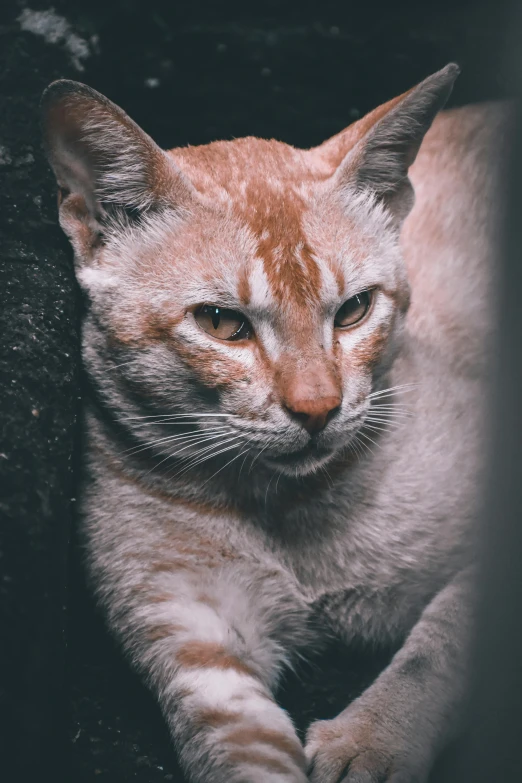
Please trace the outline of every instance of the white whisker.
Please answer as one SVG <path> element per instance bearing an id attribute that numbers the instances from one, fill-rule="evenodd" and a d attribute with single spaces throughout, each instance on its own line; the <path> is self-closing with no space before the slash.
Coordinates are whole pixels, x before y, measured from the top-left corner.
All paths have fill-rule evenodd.
<path id="1" fill-rule="evenodd" d="M 359 435 L 357 433 L 350 444 L 354 446 L 353 447 L 355 452 L 359 459 L 363 459 L 366 455 L 366 451 L 371 454 L 371 450 L 368 445 L 359 439 Z"/>
<path id="2" fill-rule="evenodd" d="M 376 404 L 369 407 L 370 412 L 374 412 L 391 413 L 389 412 L 397 413 L 403 415 L 412 416 L 413 412 L 410 409 L 396 405 L 384 406 L 385 405 Z"/>
<path id="3" fill-rule="evenodd" d="M 400 422 L 404 423 L 405 419 L 403 417 L 399 417 L 391 415 L 387 416 L 370 416 L 365 417 L 365 421 L 377 423 L 400 423 Z"/>
<path id="4" fill-rule="evenodd" d="M 364 428 L 376 432 L 389 432 L 389 428 L 381 426 L 376 426 L 373 424 L 369 424 L 365 423 Z"/>
<path id="5" fill-rule="evenodd" d="M 393 396 L 402 392 L 412 391 L 421 384 L 411 383 L 409 384 L 404 384 L 386 388 L 381 390 L 370 393 L 367 397 L 369 399 L 373 399 L 382 397 Z"/>
<path id="6" fill-rule="evenodd" d="M 248 454 L 249 449 L 247 444 L 246 450 L 241 451 L 224 465 L 221 467 L 204 482 L 202 486 L 203 486 L 207 483 L 217 475 L 223 470 L 244 454 Z M 234 446 L 230 448 L 236 448 Z"/>
<path id="7" fill-rule="evenodd" d="M 277 494 L 278 490 L 278 486 L 280 479 L 283 474 L 282 470 L 281 472 L 280 470 L 279 473 L 276 483 L 275 490 L 275 494 Z"/>
<path id="8" fill-rule="evenodd" d="M 374 416 L 376 418 L 387 418 L 404 419 L 408 419 L 413 417 L 411 415 L 401 411 L 380 411 L 370 408 L 368 415 Z"/>
<path id="9" fill-rule="evenodd" d="M 333 483 L 331 479 L 331 477 L 326 468 L 324 465 L 320 465 L 322 466 L 319 466 L 321 471 L 325 473 L 330 489 L 333 489 Z M 276 493 L 277 491 L 277 483 L 276 485 Z"/>
<path id="10" fill-rule="evenodd" d="M 116 365 L 113 365 L 106 368 L 108 370 L 114 370 L 127 365 L 132 364 L 138 361 L 138 357 L 133 359 L 129 360 Z"/>
<path id="11" fill-rule="evenodd" d="M 242 471 L 245 465 L 245 463 L 248 457 L 250 449 L 247 449 L 245 453 L 245 457 L 241 465 L 238 476 L 238 481 L 241 476 Z M 250 443 L 252 439 L 251 437 L 248 442 Z"/>
<path id="12" fill-rule="evenodd" d="M 265 508 L 266 508 L 268 496 L 269 489 L 274 477 L 277 475 L 278 471 L 276 468 L 273 473 L 268 483 L 265 494 Z M 297 477 L 297 467 L 296 469 L 296 479 Z"/>
<path id="13" fill-rule="evenodd" d="M 371 407 L 375 407 L 385 409 L 389 408 L 405 410 L 411 410 L 411 405 L 407 403 L 401 403 L 396 401 L 389 403 L 382 403 L 378 398 L 377 400 L 371 400 Z"/>
<path id="14" fill-rule="evenodd" d="M 216 413 L 185 413 L 183 414 L 159 414 L 143 416 L 120 418 L 120 421 L 149 420 L 150 419 L 164 419 L 167 421 L 174 421 L 178 419 L 189 418 L 225 417 L 232 418 L 237 418 L 236 414 Z"/>
<path id="15" fill-rule="evenodd" d="M 249 476 L 251 472 L 255 462 L 268 447 L 272 444 L 273 440 L 271 438 L 260 451 L 255 455 L 248 472 Z"/>
<path id="16" fill-rule="evenodd" d="M 361 457 L 361 455 L 355 438 L 354 437 L 347 446 L 350 451 L 355 454 L 355 455 L 359 460 Z"/>
<path id="17" fill-rule="evenodd" d="M 194 457 L 191 462 L 188 463 L 185 468 L 174 475 L 173 478 L 183 475 L 188 471 L 193 469 L 194 467 L 227 451 L 238 446 L 238 441 L 242 441 L 242 436 L 237 435 L 233 437 L 212 445 L 198 452 Z M 218 448 L 234 441 L 233 445 L 228 446 L 215 452 L 211 451 L 217 447 Z"/>
<path id="18" fill-rule="evenodd" d="M 371 443 L 376 446 L 376 447 L 381 448 L 380 444 L 378 443 L 374 440 L 368 435 L 361 430 L 358 432 L 358 436 L 362 437 L 366 439 Z"/>
<path id="19" fill-rule="evenodd" d="M 132 447 L 120 453 L 124 455 L 126 454 L 130 456 L 139 453 L 144 450 L 152 448 L 162 443 L 171 443 L 177 441 L 187 442 L 201 438 L 205 438 L 212 433 L 226 433 L 229 429 L 226 427 L 222 427 L 218 428 L 213 428 L 203 431 L 201 430 L 188 433 L 168 436 L 145 443 L 147 444 Z"/>
<path id="20" fill-rule="evenodd" d="M 185 445 L 182 448 L 168 454 L 158 463 L 148 471 L 146 475 L 151 472 L 152 469 L 156 469 L 166 461 L 173 458 L 178 458 L 178 455 L 187 449 L 196 445 L 198 446 L 203 443 L 207 442 L 211 440 L 214 441 L 219 438 L 223 438 L 223 433 L 219 433 L 211 436 L 196 440 Z M 180 458 L 182 462 L 195 457 L 198 455 L 203 453 L 207 450 L 214 448 L 219 444 L 212 443 L 211 445 L 202 450 L 198 450 L 195 455 L 190 454 Z"/>

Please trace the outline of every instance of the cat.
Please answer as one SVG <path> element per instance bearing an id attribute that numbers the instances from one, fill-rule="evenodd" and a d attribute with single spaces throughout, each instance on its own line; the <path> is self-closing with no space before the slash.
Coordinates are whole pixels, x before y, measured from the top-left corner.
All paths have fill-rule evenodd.
<path id="1" fill-rule="evenodd" d="M 314 149 L 301 150 L 278 141 L 247 138 L 163 151 L 121 109 L 89 87 L 69 80 L 51 83 L 42 100 L 45 147 L 59 187 L 59 222 L 73 245 L 77 278 L 89 301 L 83 325 L 83 358 L 89 380 L 82 524 L 90 573 L 111 628 L 158 698 L 188 779 L 202 783 L 418 783 L 426 780 L 436 755 L 459 728 L 464 709 L 473 611 L 475 548 L 473 529 L 481 481 L 486 359 L 490 343 L 498 156 L 506 124 L 502 110 L 488 104 L 441 112 L 460 69 L 452 63 L 403 94 L 389 101 Z M 332 638 L 397 646 L 398 652 L 376 681 L 335 719 L 312 723 L 303 747 L 288 715 L 273 698 L 282 671 Z"/>

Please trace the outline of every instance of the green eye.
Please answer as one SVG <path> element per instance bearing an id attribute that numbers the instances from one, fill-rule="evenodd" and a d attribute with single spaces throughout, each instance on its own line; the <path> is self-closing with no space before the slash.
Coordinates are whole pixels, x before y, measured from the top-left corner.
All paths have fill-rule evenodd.
<path id="1" fill-rule="evenodd" d="M 372 291 L 364 291 L 352 297 L 345 302 L 337 312 L 334 321 L 335 328 L 344 328 L 352 326 L 361 321 L 368 312 L 370 308 L 372 300 Z"/>
<path id="2" fill-rule="evenodd" d="M 201 329 L 210 335 L 220 340 L 233 341 L 251 338 L 252 333 L 252 329 L 250 324 L 244 315 L 237 311 L 221 307 L 211 304 L 204 304 L 195 311 L 194 318 Z"/>

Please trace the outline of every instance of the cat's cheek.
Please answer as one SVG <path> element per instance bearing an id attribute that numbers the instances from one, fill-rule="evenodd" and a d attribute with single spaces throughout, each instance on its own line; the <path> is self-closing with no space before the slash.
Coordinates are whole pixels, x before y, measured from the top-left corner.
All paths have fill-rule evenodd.
<path id="1" fill-rule="evenodd" d="M 373 330 L 372 333 L 353 346 L 350 351 L 350 360 L 353 366 L 366 370 L 371 372 L 379 363 L 387 347 L 390 332 L 389 325 L 383 323 Z"/>
<path id="2" fill-rule="evenodd" d="M 251 384 L 253 376 L 248 355 L 241 357 L 238 350 L 236 358 L 211 349 L 202 350 L 200 346 L 177 340 L 173 345 L 174 350 L 179 358 L 192 372 L 195 378 L 204 386 L 223 390 L 232 390 L 240 386 L 246 387 Z M 243 353 L 246 349 L 238 349 Z"/>
<path id="3" fill-rule="evenodd" d="M 128 348 L 145 349 L 164 344 L 168 346 L 171 341 L 171 335 L 182 319 L 183 315 L 173 315 L 169 313 L 164 314 L 151 309 L 145 305 L 138 305 L 131 303 L 125 309 L 121 308 L 118 312 L 112 314 L 107 330 L 108 339 L 115 348 Z"/>

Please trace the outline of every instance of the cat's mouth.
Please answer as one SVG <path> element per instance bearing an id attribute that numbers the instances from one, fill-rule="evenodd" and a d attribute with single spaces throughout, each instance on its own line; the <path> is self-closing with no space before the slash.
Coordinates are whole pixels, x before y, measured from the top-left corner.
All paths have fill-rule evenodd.
<path id="1" fill-rule="evenodd" d="M 266 462 L 281 468 L 288 467 L 292 467 L 306 463 L 321 463 L 331 457 L 334 452 L 333 448 L 318 445 L 313 439 L 307 445 L 297 450 L 277 455 L 270 455 L 266 457 Z"/>
<path id="2" fill-rule="evenodd" d="M 278 454 L 268 453 L 263 455 L 263 461 L 270 466 L 290 475 L 305 475 L 318 469 L 333 459 L 346 446 L 346 442 L 339 443 L 339 437 L 335 438 L 335 443 L 331 439 L 329 445 L 319 441 L 316 436 L 312 436 L 306 444 L 298 449 Z M 343 426 L 345 437 L 349 433 L 353 434 L 347 438 L 350 440 L 363 423 L 366 411 L 365 409 L 356 412 L 347 420 Z"/>

